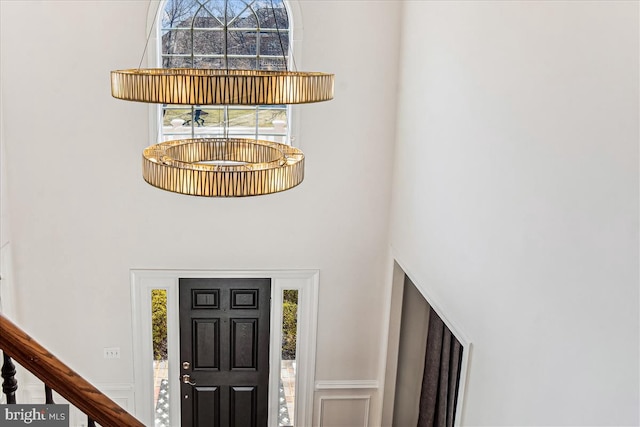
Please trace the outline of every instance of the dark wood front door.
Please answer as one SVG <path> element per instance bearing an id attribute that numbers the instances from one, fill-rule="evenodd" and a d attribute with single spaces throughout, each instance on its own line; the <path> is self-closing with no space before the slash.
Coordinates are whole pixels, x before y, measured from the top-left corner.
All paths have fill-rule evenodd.
<path id="1" fill-rule="evenodd" d="M 271 279 L 214 279 L 186 278 L 179 281 L 180 297 L 180 341 L 181 363 L 181 418 L 183 427 L 266 427 L 268 415 L 270 300 Z"/>

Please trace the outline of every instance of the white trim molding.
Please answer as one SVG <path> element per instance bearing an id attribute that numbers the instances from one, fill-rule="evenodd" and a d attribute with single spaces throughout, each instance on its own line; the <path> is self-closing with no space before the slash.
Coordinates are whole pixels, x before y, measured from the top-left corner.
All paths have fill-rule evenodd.
<path id="1" fill-rule="evenodd" d="M 318 399 L 317 420 L 314 426 L 323 427 L 326 420 L 325 411 L 329 405 L 327 405 L 327 401 L 364 401 L 364 407 L 362 413 L 358 417 L 358 419 L 351 418 L 346 420 L 341 420 L 340 425 L 347 425 L 355 427 L 369 427 L 369 417 L 371 402 L 371 395 L 362 395 L 353 394 L 349 395 L 340 395 L 320 396 Z M 336 411 L 333 411 L 334 417 Z"/>
<path id="2" fill-rule="evenodd" d="M 131 271 L 135 398 L 135 415 L 146 425 L 153 425 L 154 416 L 153 399 L 153 359 L 151 317 L 151 289 L 163 289 L 167 291 L 167 327 L 169 382 L 169 390 L 179 390 L 180 355 L 179 334 L 179 278 L 271 278 L 271 315 L 270 366 L 278 369 L 270 369 L 269 410 L 269 427 L 278 427 L 280 353 L 281 345 L 283 290 L 298 289 L 298 328 L 296 362 L 296 384 L 295 425 L 308 426 L 312 425 L 314 396 L 319 280 L 319 270 L 157 270 L 135 269 Z M 169 392 L 170 411 L 170 425 L 180 427 L 180 393 Z"/>
<path id="3" fill-rule="evenodd" d="M 315 390 L 319 391 L 326 390 L 344 390 L 367 389 L 378 389 L 380 385 L 378 380 L 318 380 L 315 384 Z"/>

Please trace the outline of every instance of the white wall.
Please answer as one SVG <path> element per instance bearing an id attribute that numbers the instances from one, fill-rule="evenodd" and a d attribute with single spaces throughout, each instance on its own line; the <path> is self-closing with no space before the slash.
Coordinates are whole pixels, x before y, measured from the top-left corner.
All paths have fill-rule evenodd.
<path id="1" fill-rule="evenodd" d="M 380 361 L 383 297 L 393 144 L 396 83 L 399 6 L 398 2 L 302 1 L 300 5 L 304 28 L 301 63 L 305 70 L 335 72 L 337 93 L 333 102 L 302 106 L 298 141 L 306 153 L 306 177 L 302 185 L 288 192 L 255 198 L 209 199 L 183 196 L 157 190 L 143 182 L 141 175 L 141 150 L 148 144 L 148 105 L 113 100 L 110 95 L 109 70 L 136 67 L 144 48 L 147 1 L 60 1 L 0 2 L 2 48 L 1 61 L 5 138 L 15 266 L 21 325 L 91 381 L 99 383 L 130 383 L 133 379 L 129 269 L 136 268 L 205 269 L 320 269 L 320 300 L 317 369 L 317 380 L 376 380 Z M 103 360 L 103 347 L 121 346 L 122 360 Z M 389 32 L 370 23 L 389 22 Z"/>
<path id="2" fill-rule="evenodd" d="M 638 2 L 438 2 L 414 1 L 404 3 L 398 127 L 392 217 L 392 243 L 395 256 L 416 284 L 474 344 L 463 421 L 468 425 L 638 425 L 639 390 L 638 245 L 639 13 Z"/>
<path id="3" fill-rule="evenodd" d="M 10 233 L 7 197 L 6 158 L 4 147 L 4 125 L 1 86 L 0 89 L 0 312 L 6 316 L 15 316 L 15 288 L 12 279 L 11 268 Z"/>

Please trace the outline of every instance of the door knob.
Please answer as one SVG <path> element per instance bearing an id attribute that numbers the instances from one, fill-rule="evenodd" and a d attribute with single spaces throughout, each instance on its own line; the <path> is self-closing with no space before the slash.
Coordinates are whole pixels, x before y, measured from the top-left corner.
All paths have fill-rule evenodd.
<path id="1" fill-rule="evenodd" d="M 186 374 L 182 376 L 182 379 L 183 383 L 192 385 L 192 386 L 196 385 L 196 383 L 191 381 L 190 375 Z"/>

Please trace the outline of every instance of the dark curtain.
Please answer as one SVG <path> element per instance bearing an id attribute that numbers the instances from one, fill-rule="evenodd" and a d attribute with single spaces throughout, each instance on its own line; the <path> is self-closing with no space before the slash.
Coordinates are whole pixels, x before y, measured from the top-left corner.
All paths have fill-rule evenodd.
<path id="1" fill-rule="evenodd" d="M 425 362 L 417 427 L 450 427 L 454 426 L 455 411 L 457 399 L 463 347 L 431 307 L 430 311 Z"/>

